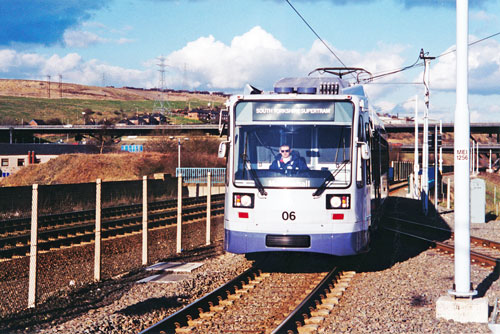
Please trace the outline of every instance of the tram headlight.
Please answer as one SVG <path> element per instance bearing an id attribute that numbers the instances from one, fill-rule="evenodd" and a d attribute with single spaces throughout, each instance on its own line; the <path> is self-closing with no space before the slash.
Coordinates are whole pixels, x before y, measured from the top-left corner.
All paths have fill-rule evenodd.
<path id="1" fill-rule="evenodd" d="M 329 209 L 350 209 L 350 195 L 348 194 L 330 194 L 326 196 L 326 208 Z"/>
<path id="2" fill-rule="evenodd" d="M 253 208 L 254 206 L 254 194 L 250 194 L 234 193 L 233 196 L 233 207 L 248 208 Z"/>

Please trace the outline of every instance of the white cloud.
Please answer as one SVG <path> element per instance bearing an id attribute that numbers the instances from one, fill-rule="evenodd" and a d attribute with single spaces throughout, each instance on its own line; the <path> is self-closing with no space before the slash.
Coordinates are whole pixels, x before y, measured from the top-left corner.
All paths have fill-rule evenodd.
<path id="1" fill-rule="evenodd" d="M 0 71 L 5 72 L 7 72 L 10 68 L 14 66 L 15 61 L 17 54 L 16 56 L 16 51 L 7 49 L 3 50 L 0 50 Z"/>
<path id="2" fill-rule="evenodd" d="M 87 31 L 68 30 L 64 32 L 63 38 L 65 45 L 68 47 L 85 48 L 91 45 L 99 44 L 100 43 L 104 43 L 109 40 L 102 38 L 95 34 Z"/>
<path id="3" fill-rule="evenodd" d="M 116 40 L 116 43 L 122 45 L 122 44 L 126 44 L 135 42 L 135 40 L 126 38 L 118 38 L 120 39 Z"/>
<path id="4" fill-rule="evenodd" d="M 0 51 L 0 71 L 4 77 L 22 79 L 40 79 L 45 80 L 46 75 L 51 75 L 54 77 L 60 73 L 63 77 L 63 81 L 82 84 L 94 85 L 98 85 L 102 84 L 102 79 L 104 74 L 106 84 L 120 86 L 152 87 L 151 79 L 156 75 L 155 69 L 138 70 L 119 67 L 106 64 L 94 59 L 86 61 L 77 53 L 70 53 L 62 57 L 56 54 L 49 57 L 45 57 L 39 54 L 23 53 L 19 53 L 14 50 L 4 49 Z"/>
<path id="5" fill-rule="evenodd" d="M 490 23 L 495 22 L 498 20 L 498 17 L 495 15 L 491 13 L 490 13 L 483 10 L 479 11 L 474 11 L 470 13 L 470 16 L 471 20 L 479 21 L 482 22 L 486 22 Z"/>
<path id="6" fill-rule="evenodd" d="M 183 48 L 170 54 L 166 58 L 166 63 L 173 68 L 169 76 L 168 86 L 178 86 L 183 83 L 190 88 L 223 90 L 230 91 L 241 90 L 244 85 L 248 83 L 266 90 L 271 89 L 274 82 L 284 76 L 306 76 L 313 68 L 340 65 L 327 48 L 317 39 L 308 50 L 291 51 L 286 49 L 279 40 L 258 25 L 243 35 L 234 37 L 229 46 L 217 40 L 212 36 L 202 37 L 189 43 Z M 378 49 L 364 55 L 354 51 L 338 50 L 331 46 L 330 47 L 340 59 L 345 59 L 350 66 L 363 66 L 371 71 L 382 71 L 397 68 L 403 65 L 404 59 L 395 52 L 401 52 L 403 47 L 382 45 Z M 389 87 L 375 86 L 370 88 L 370 94 L 380 95 L 391 89 Z M 397 76 L 391 80 L 398 80 Z M 345 77 L 352 81 L 352 77 Z"/>
<path id="7" fill-rule="evenodd" d="M 179 71 L 178 75 L 185 76 L 186 83 L 192 88 L 202 85 L 210 89 L 240 89 L 247 81 L 256 84 L 267 82 L 269 74 L 273 73 L 277 74 L 284 73 L 283 69 L 294 65 L 292 53 L 286 50 L 279 41 L 260 27 L 255 27 L 248 32 L 240 36 L 236 36 L 228 46 L 211 36 L 203 37 L 189 43 L 183 48 L 170 54 L 166 58 L 166 63 Z"/>
<path id="8" fill-rule="evenodd" d="M 30 71 L 34 68 L 40 67 L 45 61 L 43 57 L 37 54 L 31 53 L 18 53 L 17 51 L 10 49 L 4 49 L 0 51 L 0 72 L 7 73 L 14 71 L 22 71 L 20 72 Z"/>
<path id="9" fill-rule="evenodd" d="M 500 43 L 495 40 L 487 40 L 469 47 L 469 92 L 473 94 L 487 95 L 492 94 L 498 94 L 500 91 Z M 437 63 L 431 67 L 431 89 L 447 91 L 454 91 L 456 87 L 456 53 L 453 52 L 449 54 L 439 58 Z M 451 46 L 446 52 L 454 50 L 456 46 Z M 477 40 L 477 38 L 470 36 L 469 41 Z"/>

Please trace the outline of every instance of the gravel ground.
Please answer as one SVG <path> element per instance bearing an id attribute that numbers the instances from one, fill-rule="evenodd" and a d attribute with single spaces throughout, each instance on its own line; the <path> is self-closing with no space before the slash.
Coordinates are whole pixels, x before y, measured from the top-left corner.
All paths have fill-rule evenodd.
<path id="1" fill-rule="evenodd" d="M 118 298 L 107 305 L 89 311 L 63 323 L 51 325 L 36 326 L 27 332 L 41 333 L 135 333 L 152 325 L 186 305 L 226 282 L 228 277 L 234 277 L 250 267 L 250 262 L 246 261 L 244 257 L 227 253 L 204 261 L 204 265 L 191 274 L 189 278 L 175 283 L 166 284 L 156 283 L 141 283 L 129 282 L 125 292 Z"/>
<path id="2" fill-rule="evenodd" d="M 487 324 L 462 323 L 436 318 L 436 302 L 439 297 L 446 295 L 454 281 L 454 263 L 451 257 L 444 256 L 419 244 L 413 243 L 400 235 L 393 235 L 390 239 L 379 237 L 374 240 L 373 251 L 363 256 L 345 259 L 332 258 L 332 261 L 347 262 L 359 272 L 354 278 L 340 302 L 320 328 L 322 333 L 490 333 Z M 244 256 L 225 253 L 203 261 L 204 265 L 191 274 L 189 278 L 172 284 L 147 283 L 137 285 L 135 281 L 145 276 L 144 271 L 136 271 L 121 277 L 109 280 L 99 285 L 92 285 L 78 297 L 82 300 L 88 300 L 86 307 L 66 307 L 63 317 L 56 317 L 27 328 L 15 331 L 17 333 L 130 333 L 140 331 L 228 280 L 249 267 L 251 263 Z M 498 274 L 491 270 L 471 265 L 471 281 L 480 296 L 488 297 L 490 307 L 499 295 Z M 472 234 L 490 239 L 498 238 L 499 222 L 489 222 L 485 224 L 474 224 L 471 228 Z M 452 215 L 442 213 L 445 222 L 452 221 Z M 65 297 L 71 300 L 72 294 Z"/>

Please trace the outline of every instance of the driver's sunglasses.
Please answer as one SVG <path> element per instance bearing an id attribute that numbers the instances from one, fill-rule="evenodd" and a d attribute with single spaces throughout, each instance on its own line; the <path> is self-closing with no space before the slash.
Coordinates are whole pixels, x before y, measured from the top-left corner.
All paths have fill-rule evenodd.
<path id="1" fill-rule="evenodd" d="M 282 150 L 279 152 L 284 153 L 288 152 L 291 150 Z"/>

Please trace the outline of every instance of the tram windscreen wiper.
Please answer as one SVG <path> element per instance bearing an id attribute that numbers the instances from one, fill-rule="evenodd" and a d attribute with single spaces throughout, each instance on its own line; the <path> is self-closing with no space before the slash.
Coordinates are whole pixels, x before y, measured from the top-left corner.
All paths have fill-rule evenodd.
<path id="1" fill-rule="evenodd" d="M 335 180 L 335 176 L 338 175 L 341 170 L 346 166 L 349 161 L 350 160 L 344 160 L 338 168 L 333 172 L 329 173 L 329 174 L 322 183 L 313 194 L 313 197 L 319 197 L 326 189 L 326 188 L 329 184 L 331 182 Z"/>
<path id="2" fill-rule="evenodd" d="M 248 163 L 250 166 L 248 170 L 259 192 L 262 196 L 267 196 L 267 193 L 264 188 L 257 175 L 255 170 L 251 168 L 250 162 L 247 155 L 247 136 L 245 136 L 245 142 L 244 151 L 242 155 L 243 163 L 243 174 L 244 176 L 246 169 Z"/>

